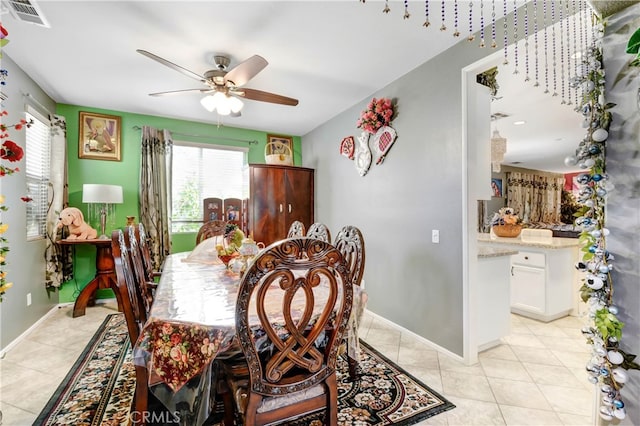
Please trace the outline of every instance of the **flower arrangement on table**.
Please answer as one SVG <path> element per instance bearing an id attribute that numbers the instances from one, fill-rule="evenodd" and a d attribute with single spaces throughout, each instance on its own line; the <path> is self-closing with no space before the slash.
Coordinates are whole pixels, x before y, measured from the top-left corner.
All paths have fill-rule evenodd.
<path id="1" fill-rule="evenodd" d="M 239 256 L 239 249 L 245 236 L 242 230 L 236 225 L 230 223 L 226 225 L 222 244 L 215 245 L 218 256 L 222 262 L 226 265 L 235 257 Z"/>
<path id="2" fill-rule="evenodd" d="M 494 215 L 491 221 L 492 229 L 497 236 L 504 237 L 517 237 L 522 229 L 521 220 L 515 213 L 514 209 L 510 207 L 503 207 L 496 213 Z"/>
<path id="3" fill-rule="evenodd" d="M 373 98 L 369 103 L 366 110 L 362 111 L 360 118 L 356 121 L 356 126 L 371 134 L 375 134 L 381 127 L 389 125 L 392 119 L 394 112 L 394 108 L 391 99 L 387 98 L 381 98 L 379 99 Z"/>

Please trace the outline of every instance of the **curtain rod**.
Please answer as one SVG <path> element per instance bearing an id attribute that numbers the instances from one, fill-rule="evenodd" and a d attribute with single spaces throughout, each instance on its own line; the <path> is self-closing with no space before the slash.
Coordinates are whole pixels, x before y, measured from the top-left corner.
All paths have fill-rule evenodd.
<path id="1" fill-rule="evenodd" d="M 177 132 L 172 132 L 171 131 L 172 135 L 187 136 L 187 137 L 204 138 L 222 140 L 231 141 L 244 142 L 250 145 L 254 144 L 258 144 L 258 140 L 252 140 L 235 138 L 215 136 L 213 135 L 202 135 L 185 133 Z M 143 129 L 141 127 L 136 125 L 132 129 L 139 130 Z"/>

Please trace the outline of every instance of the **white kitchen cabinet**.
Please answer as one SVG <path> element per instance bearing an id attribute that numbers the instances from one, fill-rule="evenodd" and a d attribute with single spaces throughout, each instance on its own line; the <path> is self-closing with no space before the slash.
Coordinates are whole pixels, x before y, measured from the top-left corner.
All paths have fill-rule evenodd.
<path id="1" fill-rule="evenodd" d="M 568 315 L 573 307 L 573 294 L 574 270 L 573 265 L 576 255 L 576 249 L 558 249 L 545 251 L 527 248 L 527 251 L 522 251 L 511 257 L 511 312 L 546 322 Z"/>

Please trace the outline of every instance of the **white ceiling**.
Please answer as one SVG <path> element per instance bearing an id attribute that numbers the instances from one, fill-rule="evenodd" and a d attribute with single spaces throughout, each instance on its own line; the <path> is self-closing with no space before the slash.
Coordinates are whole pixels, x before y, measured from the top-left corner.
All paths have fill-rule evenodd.
<path id="1" fill-rule="evenodd" d="M 241 118 L 224 117 L 224 125 L 292 135 L 303 135 L 458 42 L 465 42 L 469 2 L 459 2 L 462 38 L 452 37 L 452 2 L 447 2 L 448 31 L 440 31 L 440 2 L 431 2 L 431 27 L 424 29 L 424 2 L 410 2 L 411 19 L 403 19 L 404 9 L 401 2 L 390 2 L 391 13 L 382 14 L 383 2 L 370 0 L 365 3 L 354 1 L 207 1 L 192 2 L 180 1 L 38 1 L 50 29 L 17 21 L 7 12 L 2 17 L 3 25 L 8 29 L 10 42 L 3 50 L 57 102 L 203 122 L 216 123 L 218 119 L 199 104 L 199 93 L 149 98 L 148 93 L 201 87 L 201 83 L 137 53 L 135 49 L 144 49 L 199 74 L 213 68 L 213 53 L 227 53 L 232 57 L 231 67 L 257 53 L 269 61 L 269 65 L 245 86 L 299 99 L 299 105 L 295 107 L 246 100 Z M 582 135 L 580 116 L 530 83 L 523 83 L 523 75 L 514 76 L 507 70 L 498 74 L 501 100 L 494 102 L 493 111 L 510 114 L 509 118 L 498 121 L 499 132 L 509 140 L 505 163 L 520 161 L 520 167 L 566 172 L 562 159 L 574 151 Z M 526 126 L 514 127 L 510 123 L 519 119 L 527 120 Z M 502 16 L 498 7 L 495 15 Z"/>

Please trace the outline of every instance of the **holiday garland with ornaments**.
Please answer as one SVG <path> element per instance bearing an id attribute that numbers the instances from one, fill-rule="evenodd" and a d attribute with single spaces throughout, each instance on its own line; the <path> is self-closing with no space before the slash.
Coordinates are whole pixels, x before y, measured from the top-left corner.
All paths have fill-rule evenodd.
<path id="1" fill-rule="evenodd" d="M 605 74 L 602 64 L 601 38 L 604 32 L 604 24 L 600 23 L 597 28 L 595 44 L 589 48 L 583 64 L 583 75 L 574 77 L 572 84 L 576 88 L 581 87 L 584 91 L 583 103 L 577 109 L 584 115 L 584 125 L 587 129 L 587 135 L 580 143 L 574 156 L 565 158 L 566 165 L 577 165 L 586 171 L 577 176 L 580 188 L 577 201 L 584 206 L 576 213 L 575 224 L 581 227 L 580 241 L 582 248 L 582 260 L 576 263 L 576 268 L 585 274 L 580 292 L 582 300 L 587 303 L 590 324 L 581 330 L 592 347 L 591 357 L 586 366 L 589 381 L 600 386 L 602 403 L 598 414 L 605 420 L 626 418 L 625 404 L 622 397 L 622 388 L 629 379 L 628 370 L 640 368 L 634 361 L 636 355 L 624 352 L 621 347 L 623 323 L 618 319 L 619 309 L 614 302 L 614 290 L 612 275 L 614 256 L 607 250 L 606 241 L 609 231 L 605 226 L 605 207 L 607 195 L 614 187 L 606 173 L 605 146 L 612 117 L 610 110 L 615 104 L 605 102 L 604 94 Z"/>

